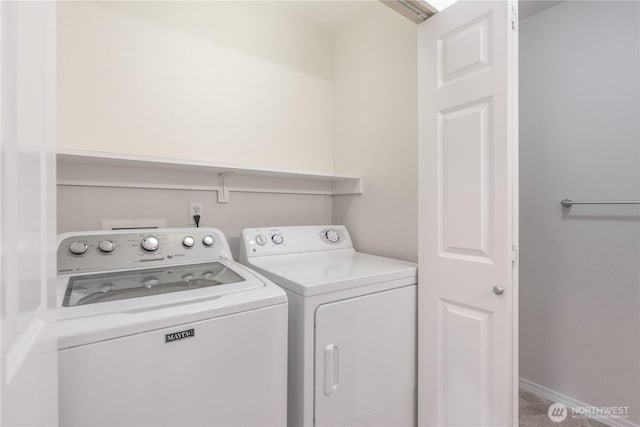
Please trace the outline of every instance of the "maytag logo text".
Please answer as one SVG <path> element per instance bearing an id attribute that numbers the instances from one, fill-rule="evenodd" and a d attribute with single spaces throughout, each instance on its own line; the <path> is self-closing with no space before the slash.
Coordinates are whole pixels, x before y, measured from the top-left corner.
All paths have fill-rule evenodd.
<path id="1" fill-rule="evenodd" d="M 165 343 L 168 343 L 180 340 L 187 338 L 194 337 L 195 335 L 195 330 L 193 329 L 188 329 L 190 330 L 186 330 L 172 333 L 168 334 L 165 335 Z"/>

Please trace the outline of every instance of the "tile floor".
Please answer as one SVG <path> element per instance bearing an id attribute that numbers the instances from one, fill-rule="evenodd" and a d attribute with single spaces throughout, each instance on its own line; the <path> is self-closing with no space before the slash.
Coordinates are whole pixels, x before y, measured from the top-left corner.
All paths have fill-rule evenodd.
<path id="1" fill-rule="evenodd" d="M 572 419 L 570 416 L 562 422 L 558 423 L 551 421 L 547 414 L 548 409 L 552 402 L 533 393 L 520 389 L 519 405 L 520 409 L 519 422 L 519 427 L 607 427 L 606 425 L 595 420 L 587 419 Z"/>

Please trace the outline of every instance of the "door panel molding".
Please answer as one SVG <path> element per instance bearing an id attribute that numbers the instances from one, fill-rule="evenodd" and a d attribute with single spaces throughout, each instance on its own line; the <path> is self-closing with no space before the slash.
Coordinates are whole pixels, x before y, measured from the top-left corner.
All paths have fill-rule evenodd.
<path id="1" fill-rule="evenodd" d="M 493 97 L 486 97 L 438 112 L 438 200 L 439 256 L 478 262 L 492 263 L 493 232 L 491 187 L 492 183 L 492 147 Z"/>
<path id="2" fill-rule="evenodd" d="M 441 381 L 441 395 L 452 397 L 443 403 L 448 407 L 441 407 L 442 412 L 448 417 L 443 420 L 445 425 L 474 425 L 475 420 L 481 420 L 481 425 L 487 425 L 488 421 L 487 412 L 490 390 L 488 386 L 488 380 L 490 349 L 490 324 L 492 320 L 492 312 L 451 301 L 441 300 L 439 310 L 439 331 L 442 341 L 439 358 L 440 363 L 439 372 L 455 372 L 456 376 L 449 381 Z M 469 377 L 473 378 L 473 387 L 469 387 Z M 459 406 L 464 401 L 464 409 Z"/>
<path id="3" fill-rule="evenodd" d="M 442 87 L 479 73 L 492 67 L 493 63 L 493 50 L 491 44 L 492 12 L 489 13 L 461 26 L 438 38 L 438 88 Z"/>

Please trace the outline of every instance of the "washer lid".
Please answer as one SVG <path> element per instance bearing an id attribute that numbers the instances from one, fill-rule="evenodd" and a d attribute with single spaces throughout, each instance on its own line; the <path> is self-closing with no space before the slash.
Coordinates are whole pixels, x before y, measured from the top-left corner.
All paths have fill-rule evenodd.
<path id="1" fill-rule="evenodd" d="M 409 278 L 417 281 L 417 266 L 413 263 L 357 252 L 351 249 L 257 257 L 248 260 L 248 265 L 256 269 L 281 286 L 302 296 L 309 296 L 374 284 L 393 280 Z"/>
<path id="2" fill-rule="evenodd" d="M 141 295 L 139 286 L 123 292 L 133 292 L 130 298 L 110 298 L 106 296 L 103 301 L 72 306 L 63 306 L 64 296 L 69 282 L 74 276 L 59 276 L 57 319 L 58 348 L 61 349 L 98 342 L 143 332 L 242 313 L 287 303 L 285 292 L 270 281 L 247 268 L 232 261 L 219 261 L 221 265 L 219 279 L 225 274 L 233 273 L 230 278 L 241 277 L 240 281 L 188 288 L 173 292 L 175 284 L 171 282 L 172 273 L 167 274 L 167 291 Z M 213 276 L 209 277 L 207 266 L 212 263 L 167 267 L 176 271 L 183 267 L 195 275 L 213 282 Z M 157 269 L 152 268 L 137 271 L 121 270 L 123 278 L 140 280 L 146 274 Z M 89 281 L 92 277 L 120 277 L 117 272 L 79 276 Z M 118 291 L 114 289 L 105 293 Z"/>
<path id="3" fill-rule="evenodd" d="M 247 283 L 245 279 L 228 267 L 219 262 L 216 261 L 192 265 L 170 266 L 139 270 L 128 270 L 105 273 L 72 276 L 69 280 L 62 304 L 63 307 L 91 304 L 170 293 L 223 285 L 233 283 L 246 282 L 239 286 L 243 289 L 254 287 L 258 284 Z"/>

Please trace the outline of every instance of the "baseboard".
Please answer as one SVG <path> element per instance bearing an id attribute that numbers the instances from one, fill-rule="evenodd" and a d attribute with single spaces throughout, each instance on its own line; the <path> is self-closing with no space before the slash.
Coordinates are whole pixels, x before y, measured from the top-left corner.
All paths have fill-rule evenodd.
<path id="1" fill-rule="evenodd" d="M 545 387 L 523 378 L 520 378 L 519 383 L 521 388 L 545 398 L 555 403 L 561 403 L 569 408 L 574 407 L 591 407 L 593 406 L 575 399 L 563 394 Z M 640 427 L 640 425 L 634 423 L 628 420 L 619 418 L 614 418 L 602 419 L 598 418 L 597 421 L 612 427 Z"/>

